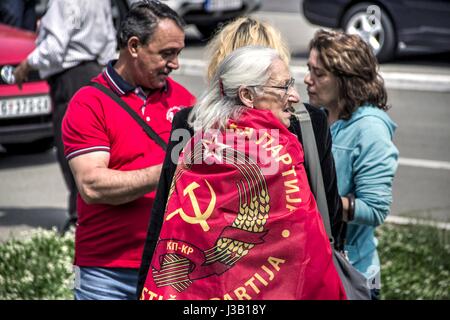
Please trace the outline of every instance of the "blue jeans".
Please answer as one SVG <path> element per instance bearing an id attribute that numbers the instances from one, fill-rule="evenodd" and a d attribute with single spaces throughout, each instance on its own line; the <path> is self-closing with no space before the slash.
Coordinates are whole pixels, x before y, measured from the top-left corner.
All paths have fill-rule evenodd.
<path id="1" fill-rule="evenodd" d="M 81 267 L 75 266 L 74 265 L 75 275 L 74 295 L 76 300 L 136 300 L 136 290 L 138 275 L 138 269 L 116 268 Z"/>

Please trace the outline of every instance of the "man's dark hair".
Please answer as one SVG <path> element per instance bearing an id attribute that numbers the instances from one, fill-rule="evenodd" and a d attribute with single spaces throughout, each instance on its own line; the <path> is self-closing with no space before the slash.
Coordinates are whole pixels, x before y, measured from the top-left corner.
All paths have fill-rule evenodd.
<path id="1" fill-rule="evenodd" d="M 118 33 L 118 40 L 119 50 L 127 47 L 128 39 L 134 36 L 138 37 L 140 42 L 143 44 L 147 44 L 151 39 L 159 21 L 163 19 L 169 19 L 173 21 L 183 30 L 185 23 L 174 10 L 159 1 L 151 0 L 146 0 L 133 4 L 121 24 Z"/>

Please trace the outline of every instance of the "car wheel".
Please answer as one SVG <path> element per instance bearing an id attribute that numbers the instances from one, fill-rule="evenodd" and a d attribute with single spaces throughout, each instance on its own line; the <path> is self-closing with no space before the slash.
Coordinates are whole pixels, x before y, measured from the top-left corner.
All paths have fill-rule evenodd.
<path id="1" fill-rule="evenodd" d="M 344 15 L 342 21 L 342 27 L 345 32 L 351 34 L 357 34 L 363 38 L 370 46 L 375 54 L 379 62 L 382 62 L 390 60 L 395 56 L 396 50 L 396 36 L 394 27 L 390 17 L 381 7 L 373 3 L 360 3 L 348 9 Z"/>
<path id="2" fill-rule="evenodd" d="M 54 142 L 53 137 L 50 137 L 48 138 L 41 139 L 31 143 L 20 143 L 2 144 L 2 145 L 6 150 L 7 152 L 15 154 L 27 154 L 38 153 L 46 151 L 54 147 Z"/>

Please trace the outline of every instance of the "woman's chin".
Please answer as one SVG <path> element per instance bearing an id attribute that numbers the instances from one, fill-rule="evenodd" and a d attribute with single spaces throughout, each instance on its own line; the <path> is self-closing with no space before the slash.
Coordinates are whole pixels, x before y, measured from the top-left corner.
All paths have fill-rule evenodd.
<path id="1" fill-rule="evenodd" d="M 288 128 L 290 125 L 290 114 L 287 115 L 287 116 L 283 114 L 282 117 L 279 118 L 280 122 L 286 127 Z"/>

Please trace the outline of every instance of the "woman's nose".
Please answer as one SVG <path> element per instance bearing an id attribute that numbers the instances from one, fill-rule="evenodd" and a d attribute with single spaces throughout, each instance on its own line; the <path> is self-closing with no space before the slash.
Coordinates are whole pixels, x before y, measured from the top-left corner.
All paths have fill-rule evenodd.
<path id="1" fill-rule="evenodd" d="M 307 72 L 304 78 L 304 83 L 309 86 L 312 85 L 312 81 L 310 72 Z"/>
<path id="2" fill-rule="evenodd" d="M 295 103 L 299 102 L 300 100 L 300 96 L 296 88 L 294 87 L 290 90 L 289 95 L 289 101 Z"/>

